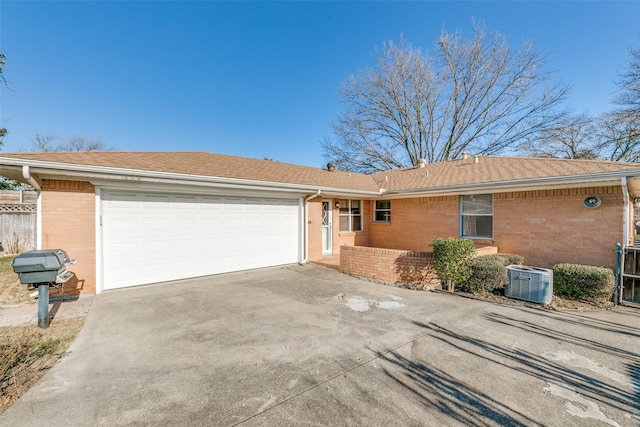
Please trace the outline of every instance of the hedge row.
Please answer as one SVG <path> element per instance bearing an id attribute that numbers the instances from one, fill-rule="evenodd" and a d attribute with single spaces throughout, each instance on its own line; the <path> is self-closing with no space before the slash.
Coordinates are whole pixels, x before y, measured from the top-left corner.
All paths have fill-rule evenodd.
<path id="1" fill-rule="evenodd" d="M 488 291 L 490 292 L 502 289 L 508 284 L 507 265 L 522 265 L 525 259 L 521 256 L 512 254 L 496 254 L 474 257 L 475 248 L 471 240 L 458 238 L 436 239 L 432 242 L 434 266 L 437 276 L 447 287 L 449 291 L 458 290 L 473 293 Z M 599 267 L 573 264 L 557 264 L 553 269 L 553 286 L 555 294 L 584 299 L 594 299 L 613 298 L 615 283 L 614 273 L 611 269 Z"/>
<path id="2" fill-rule="evenodd" d="M 508 265 L 522 265 L 524 259 L 522 256 L 510 254 L 493 254 L 474 258 L 471 263 L 471 269 L 472 273 L 470 279 L 460 286 L 460 290 L 467 292 L 474 293 L 484 291 L 490 292 L 504 288 L 508 283 L 508 277 L 506 267 Z"/>
<path id="3" fill-rule="evenodd" d="M 613 295 L 615 286 L 615 279 L 613 271 L 611 269 L 599 267 L 573 264 L 556 264 L 553 270 L 554 275 L 553 279 L 554 293 L 560 295 L 564 295 L 576 298 L 589 299 L 611 299 Z"/>
<path id="4" fill-rule="evenodd" d="M 553 286 L 554 294 L 576 298 L 590 300 L 612 299 L 615 288 L 615 276 L 611 269 L 602 267 L 572 264 L 559 264 L 553 267 Z M 491 292 L 504 289 L 508 282 L 508 276 L 505 266 L 512 264 L 522 264 L 522 257 L 503 256 L 504 254 L 476 257 L 471 264 L 472 273 L 470 279 L 459 286 L 460 291 L 475 293 L 485 291 Z M 507 260 L 514 261 L 520 262 L 508 262 Z"/>
<path id="5" fill-rule="evenodd" d="M 609 268 L 572 264 L 559 264 L 553 267 L 553 288 L 554 294 L 582 299 L 593 300 L 606 299 L 610 300 L 613 296 L 615 288 L 615 279 L 613 271 Z M 490 292 L 502 289 L 508 284 L 508 276 L 505 266 L 512 264 L 522 264 L 522 257 L 503 254 L 476 257 L 471 264 L 472 273 L 469 280 L 459 286 L 460 290 L 473 293 L 484 291 Z"/>

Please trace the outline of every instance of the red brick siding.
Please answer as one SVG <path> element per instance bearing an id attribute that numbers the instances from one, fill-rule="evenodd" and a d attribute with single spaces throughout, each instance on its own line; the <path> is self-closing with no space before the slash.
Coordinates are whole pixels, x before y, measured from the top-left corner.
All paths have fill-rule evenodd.
<path id="1" fill-rule="evenodd" d="M 65 284 L 63 290 L 51 290 L 52 297 L 82 293 L 95 293 L 95 257 L 95 190 L 93 185 L 87 182 L 49 180 L 45 179 L 42 183 L 42 248 L 47 249 L 53 249 L 60 248 L 66 250 L 70 257 L 78 259 L 77 264 L 69 268 L 77 276 Z"/>
<path id="2" fill-rule="evenodd" d="M 567 262 L 602 266 L 612 268 L 615 260 L 614 251 L 615 243 L 623 240 L 623 196 L 621 188 L 617 186 L 502 193 L 494 194 L 494 235 L 492 241 L 475 240 L 475 242 L 498 246 L 501 253 L 514 253 L 524 256 L 527 264 L 550 268 L 561 262 Z M 459 233 L 459 196 L 401 199 L 391 201 L 391 223 L 371 223 L 370 246 L 385 248 L 428 251 L 432 240 L 439 237 L 457 237 Z M 594 195 L 602 200 L 599 208 L 589 209 L 583 205 L 584 198 Z"/>
<path id="3" fill-rule="evenodd" d="M 520 254 L 525 257 L 525 264 L 549 268 L 558 263 L 564 262 L 603 266 L 613 268 L 615 261 L 615 242 L 622 242 L 623 234 L 623 195 L 620 187 L 611 186 L 607 187 L 548 190 L 494 194 L 494 244 L 500 248 L 500 252 Z M 583 203 L 586 197 L 595 195 L 601 199 L 601 205 L 596 208 L 586 208 Z"/>
<path id="4" fill-rule="evenodd" d="M 310 200 L 308 204 L 308 215 L 307 219 L 308 235 L 308 260 L 318 260 L 322 259 L 322 197 L 317 197 L 317 198 Z"/>
<path id="5" fill-rule="evenodd" d="M 371 235 L 370 242 L 371 246 L 405 250 L 424 251 L 430 251 L 429 245 L 435 238 L 444 237 L 457 237 L 459 233 L 459 204 L 458 197 L 453 196 L 441 197 L 400 199 L 391 200 L 391 223 L 371 223 Z"/>
<path id="6" fill-rule="evenodd" d="M 371 201 L 362 200 L 362 214 L 363 232 L 340 232 L 339 210 L 335 205 L 338 199 L 331 199 L 330 204 L 332 211 L 332 250 L 333 254 L 339 254 L 341 245 L 354 245 L 367 246 L 369 243 L 372 211 L 371 210 Z M 310 200 L 308 207 L 308 237 L 309 241 L 308 252 L 308 260 L 322 260 L 322 197 Z"/>
<path id="7" fill-rule="evenodd" d="M 435 285 L 439 284 L 432 267 L 432 256 L 431 252 L 409 251 L 343 245 L 340 250 L 340 268 L 342 272 L 349 274 L 397 283 L 408 283 L 428 285 Z"/>

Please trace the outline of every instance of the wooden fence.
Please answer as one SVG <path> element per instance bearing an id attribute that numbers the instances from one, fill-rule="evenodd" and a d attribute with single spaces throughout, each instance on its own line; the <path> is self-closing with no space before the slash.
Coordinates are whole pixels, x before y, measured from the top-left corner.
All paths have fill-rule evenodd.
<path id="1" fill-rule="evenodd" d="M 36 226 L 37 222 L 36 215 L 36 191 L 16 190 L 2 190 L 0 193 L 0 254 L 4 255 L 21 253 L 36 248 Z"/>

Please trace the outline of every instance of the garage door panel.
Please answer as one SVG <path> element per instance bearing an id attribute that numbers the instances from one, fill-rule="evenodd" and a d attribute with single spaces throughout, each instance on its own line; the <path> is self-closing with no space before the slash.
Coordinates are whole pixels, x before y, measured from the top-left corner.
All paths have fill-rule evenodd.
<path id="1" fill-rule="evenodd" d="M 103 289 L 110 289 L 136 285 L 296 262 L 298 256 L 299 234 L 299 203 L 296 199 L 243 198 L 102 191 Z"/>
<path id="2" fill-rule="evenodd" d="M 199 222 L 197 218 L 186 217 L 182 218 L 174 218 L 173 220 L 174 222 L 173 227 L 177 230 L 183 233 L 190 234 L 198 234 L 194 232 L 199 228 Z"/>

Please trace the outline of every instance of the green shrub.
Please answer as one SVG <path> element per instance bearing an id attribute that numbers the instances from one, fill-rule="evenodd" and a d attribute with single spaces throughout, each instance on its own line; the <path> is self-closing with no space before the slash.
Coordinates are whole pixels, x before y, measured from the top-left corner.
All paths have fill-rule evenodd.
<path id="1" fill-rule="evenodd" d="M 476 258 L 492 259 L 504 266 L 513 265 L 522 265 L 524 261 L 524 257 L 519 255 L 502 253 L 485 255 Z"/>
<path id="2" fill-rule="evenodd" d="M 553 281 L 554 293 L 582 299 L 612 299 L 615 286 L 615 280 L 613 270 L 606 268 L 574 264 L 556 264 L 553 269 Z"/>
<path id="3" fill-rule="evenodd" d="M 459 285 L 467 281 L 471 275 L 471 270 L 470 265 L 475 252 L 475 246 L 471 240 L 459 238 L 438 238 L 432 241 L 433 253 L 433 260 L 437 278 L 447 285 L 448 291 L 454 291 L 456 285 Z"/>
<path id="4" fill-rule="evenodd" d="M 497 289 L 503 289 L 508 282 L 507 271 L 505 267 L 505 259 L 493 254 L 474 258 L 471 263 L 471 278 L 460 286 L 461 290 L 472 293 L 484 291 L 493 291 Z"/>
<path id="5" fill-rule="evenodd" d="M 503 259 L 503 264 L 504 266 L 513 265 L 522 265 L 524 262 L 524 257 L 514 254 L 513 254 L 500 253 L 496 255 L 500 258 Z"/>

